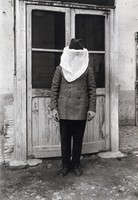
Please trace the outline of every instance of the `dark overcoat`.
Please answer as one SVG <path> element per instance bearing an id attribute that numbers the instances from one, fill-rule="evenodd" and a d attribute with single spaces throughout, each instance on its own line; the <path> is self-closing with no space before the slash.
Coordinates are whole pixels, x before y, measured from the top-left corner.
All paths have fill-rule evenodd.
<path id="1" fill-rule="evenodd" d="M 76 120 L 85 120 L 87 117 L 87 111 L 90 110 L 96 112 L 96 87 L 92 68 L 88 67 L 86 70 L 79 78 L 72 82 L 67 82 L 67 81 L 64 77 L 61 66 L 57 66 L 53 79 L 51 89 L 51 110 L 57 108 L 57 109 L 59 113 L 59 118 L 61 119 Z"/>

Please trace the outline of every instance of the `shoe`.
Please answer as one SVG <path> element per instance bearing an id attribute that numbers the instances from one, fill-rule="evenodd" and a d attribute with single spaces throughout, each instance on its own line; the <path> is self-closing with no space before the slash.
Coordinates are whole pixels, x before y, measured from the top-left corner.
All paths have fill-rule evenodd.
<path id="1" fill-rule="evenodd" d="M 63 177 L 67 175 L 69 171 L 69 169 L 65 167 L 66 168 L 62 168 L 59 174 L 62 178 Z"/>
<path id="2" fill-rule="evenodd" d="M 77 177 L 82 175 L 82 171 L 80 167 L 74 167 L 74 172 Z"/>

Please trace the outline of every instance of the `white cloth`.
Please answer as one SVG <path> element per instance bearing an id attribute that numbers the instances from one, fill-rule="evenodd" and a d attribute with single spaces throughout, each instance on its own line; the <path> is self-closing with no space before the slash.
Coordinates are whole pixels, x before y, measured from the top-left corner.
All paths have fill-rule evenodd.
<path id="1" fill-rule="evenodd" d="M 61 56 L 60 65 L 62 68 L 63 74 L 65 78 L 68 82 L 71 82 L 75 80 L 81 76 L 86 70 L 88 66 L 89 61 L 89 57 L 88 50 L 84 48 L 85 49 L 81 50 L 69 49 L 69 47 L 65 47 Z"/>

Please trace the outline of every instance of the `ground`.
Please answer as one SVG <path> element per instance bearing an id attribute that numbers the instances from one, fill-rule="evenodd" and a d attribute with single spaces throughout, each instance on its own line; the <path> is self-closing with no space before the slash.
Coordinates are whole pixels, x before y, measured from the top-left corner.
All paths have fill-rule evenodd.
<path id="1" fill-rule="evenodd" d="M 1 177 L 0 181 L 1 191 L 1 200 L 6 200 L 10 199 L 17 200 L 63 200 L 127 200 L 134 200 L 138 199 L 138 159 L 137 154 L 129 154 L 126 158 L 112 159 L 104 159 L 97 157 L 97 155 L 86 156 L 82 158 L 81 162 L 83 171 L 83 175 L 80 177 L 76 177 L 73 172 L 69 173 L 66 177 L 62 178 L 58 175 L 58 170 L 60 167 L 60 159 L 47 160 L 43 160 L 43 164 L 35 167 L 30 167 L 26 169 L 11 170 L 7 167 L 3 166 L 1 170 Z"/>
<path id="2" fill-rule="evenodd" d="M 138 136 L 138 132 L 137 127 L 125 127 L 120 129 L 120 149 L 125 151 L 127 154 L 127 156 L 123 158 L 111 159 L 107 159 L 99 158 L 97 154 L 87 155 L 83 156 L 81 160 L 81 164 L 83 171 L 83 175 L 80 177 L 76 177 L 72 171 L 66 177 L 62 178 L 58 175 L 59 170 L 61 162 L 60 158 L 54 159 L 44 159 L 42 164 L 34 167 L 28 167 L 25 169 L 15 169 L 11 168 L 7 165 L 1 166 L 0 181 L 0 185 L 1 191 L 0 196 L 0 200 L 10 200 L 8 199 L 17 200 L 138 200 Z M 123 139 L 124 135 L 126 137 Z"/>

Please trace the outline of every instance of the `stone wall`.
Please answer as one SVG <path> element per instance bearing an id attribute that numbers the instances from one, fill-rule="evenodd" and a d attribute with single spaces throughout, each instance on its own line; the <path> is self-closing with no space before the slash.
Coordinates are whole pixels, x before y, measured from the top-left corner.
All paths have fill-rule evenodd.
<path id="1" fill-rule="evenodd" d="M 12 154 L 13 148 L 14 129 L 14 118 L 13 101 L 13 94 L 8 94 L 10 95 L 0 95 L 0 163 L 7 162 L 10 160 Z"/>
<path id="2" fill-rule="evenodd" d="M 12 158 L 14 150 L 14 109 L 13 105 L 8 105 L 4 107 L 4 150 L 3 154 L 4 156 L 4 160 L 5 162 L 9 162 Z"/>

